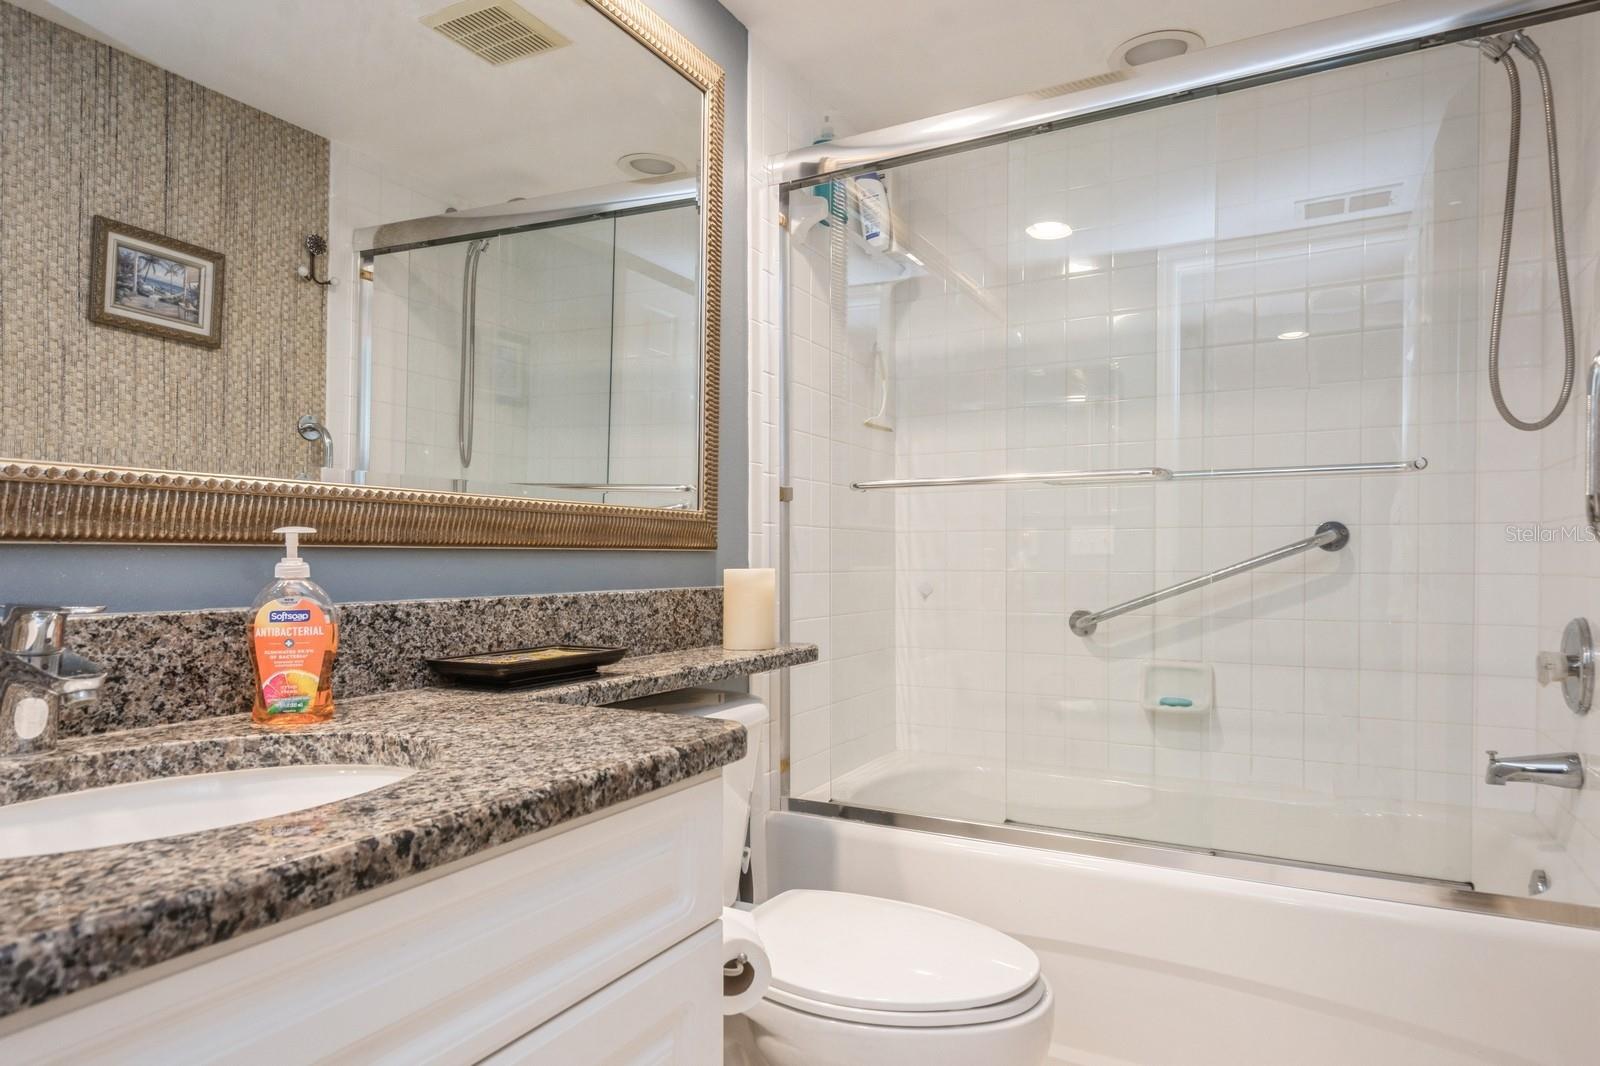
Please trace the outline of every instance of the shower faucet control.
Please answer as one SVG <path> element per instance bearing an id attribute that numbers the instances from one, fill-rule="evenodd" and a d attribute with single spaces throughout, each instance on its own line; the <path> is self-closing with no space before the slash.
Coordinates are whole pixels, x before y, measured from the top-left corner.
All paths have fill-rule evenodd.
<path id="1" fill-rule="evenodd" d="M 1490 785 L 1502 786 L 1510 782 L 1528 782 L 1570 789 L 1582 789 L 1586 772 L 1580 756 L 1575 753 L 1559 753 L 1509 757 L 1501 757 L 1497 751 L 1489 749 L 1485 780 Z"/>
<path id="2" fill-rule="evenodd" d="M 1596 664 L 1596 655 L 1591 629 L 1586 619 L 1580 617 L 1570 620 L 1564 631 L 1560 651 L 1540 652 L 1536 659 L 1536 677 L 1540 686 L 1560 683 L 1567 707 L 1576 714 L 1585 715 L 1592 705 Z"/>

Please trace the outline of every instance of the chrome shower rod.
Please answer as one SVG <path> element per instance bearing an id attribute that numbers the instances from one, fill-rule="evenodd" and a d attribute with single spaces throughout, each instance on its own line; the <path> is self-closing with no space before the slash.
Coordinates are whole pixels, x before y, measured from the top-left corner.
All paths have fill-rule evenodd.
<path id="1" fill-rule="evenodd" d="M 1100 622 L 1206 586 L 1216 582 L 1313 549 L 1335 552 L 1341 550 L 1350 540 L 1350 532 L 1344 524 L 1335 520 L 1321 524 L 1312 536 L 1300 540 L 1180 583 L 1095 612 L 1080 609 L 1068 617 L 1069 628 L 1080 637 L 1092 636 Z"/>
<path id="2" fill-rule="evenodd" d="M 1414 459 L 1344 464 L 1332 464 L 1242 468 L 1219 468 L 1195 470 L 1172 471 L 1169 480 L 1207 480 L 1340 475 L 1383 473 L 1404 473 L 1425 470 L 1429 464 L 1426 458 L 1418 457 Z"/>
<path id="3" fill-rule="evenodd" d="M 1064 485 L 1195 480 L 1332 476 L 1380 473 L 1404 473 L 1424 470 L 1429 465 L 1425 457 L 1411 459 L 1360 463 L 1187 470 L 1159 468 L 1045 472 L 927 478 L 911 478 L 853 482 L 851 488 L 862 491 L 886 489 L 926 488 L 1038 483 Z"/>
<path id="4" fill-rule="evenodd" d="M 968 486 L 1035 483 L 1064 484 L 1131 482 L 1172 479 L 1173 472 L 1163 468 L 1089 471 L 1065 471 L 906 479 L 893 479 L 852 483 L 851 488 L 858 490 Z"/>
<path id="5" fill-rule="evenodd" d="M 574 491 L 585 490 L 603 491 L 601 493 L 691 493 L 694 489 L 693 485 L 627 485 L 623 483 L 597 482 L 511 482 L 526 488 L 569 488 Z"/>

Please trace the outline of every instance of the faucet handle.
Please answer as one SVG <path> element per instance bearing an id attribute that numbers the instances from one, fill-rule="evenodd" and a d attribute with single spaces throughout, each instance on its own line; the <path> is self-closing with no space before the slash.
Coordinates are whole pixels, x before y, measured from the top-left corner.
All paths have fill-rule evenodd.
<path id="1" fill-rule="evenodd" d="M 1554 683 L 1563 681 L 1572 674 L 1572 667 L 1566 655 L 1559 652 L 1538 652 L 1536 659 L 1536 676 L 1538 684 L 1542 687 Z"/>
<path id="2" fill-rule="evenodd" d="M 72 616 L 94 614 L 104 611 L 104 606 L 63 606 L 28 604 L 0 605 L 0 650 L 17 655 L 38 657 L 58 654 L 64 650 L 64 632 L 66 619 Z"/>

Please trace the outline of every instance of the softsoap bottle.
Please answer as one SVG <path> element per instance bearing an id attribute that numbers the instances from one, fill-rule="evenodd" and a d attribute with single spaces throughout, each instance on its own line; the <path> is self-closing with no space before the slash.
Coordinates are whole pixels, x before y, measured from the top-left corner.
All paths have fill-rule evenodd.
<path id="1" fill-rule="evenodd" d="M 266 728 L 293 728 L 332 720 L 334 709 L 330 680 L 337 648 L 338 610 L 326 592 L 310 579 L 310 567 L 299 555 L 299 536 L 316 532 L 311 527 L 282 527 L 273 531 L 286 537 L 286 553 L 274 568 L 275 581 L 264 589 L 251 608 L 251 652 L 255 683 L 252 717 L 254 726 Z"/>

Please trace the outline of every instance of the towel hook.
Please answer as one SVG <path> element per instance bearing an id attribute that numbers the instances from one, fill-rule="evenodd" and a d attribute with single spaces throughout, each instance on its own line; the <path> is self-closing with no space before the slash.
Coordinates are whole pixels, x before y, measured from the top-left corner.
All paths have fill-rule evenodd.
<path id="1" fill-rule="evenodd" d="M 311 281 L 321 286 L 330 287 L 334 285 L 336 278 L 319 278 L 316 274 L 316 258 L 327 255 L 328 245 L 324 235 L 313 233 L 305 236 L 303 244 L 308 256 L 307 266 L 297 268 L 297 275 L 303 280 Z"/>

